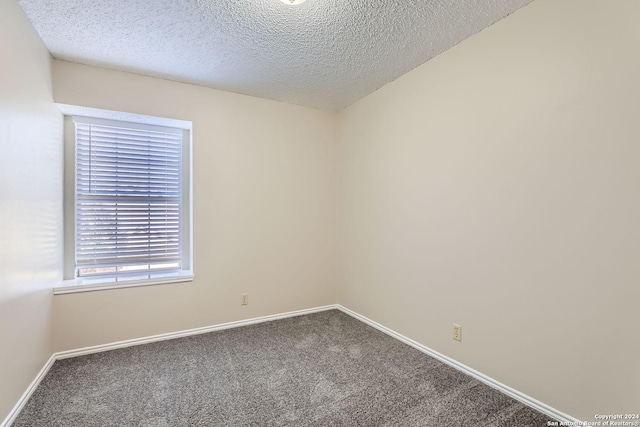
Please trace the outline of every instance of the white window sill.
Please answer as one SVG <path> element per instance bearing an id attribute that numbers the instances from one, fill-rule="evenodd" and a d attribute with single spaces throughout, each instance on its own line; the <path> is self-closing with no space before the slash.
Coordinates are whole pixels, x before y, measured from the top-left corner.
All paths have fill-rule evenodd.
<path id="1" fill-rule="evenodd" d="M 132 276 L 122 276 L 118 277 L 114 276 L 97 277 L 89 278 L 80 278 L 61 281 L 53 290 L 55 295 L 72 293 L 100 291 L 105 290 L 168 284 L 193 281 L 194 276 L 192 271 L 181 271 L 170 273 L 156 273 Z"/>

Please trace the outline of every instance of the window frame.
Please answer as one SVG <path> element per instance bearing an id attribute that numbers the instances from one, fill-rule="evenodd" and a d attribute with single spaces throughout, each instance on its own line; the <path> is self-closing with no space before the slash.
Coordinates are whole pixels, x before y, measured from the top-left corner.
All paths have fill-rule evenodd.
<path id="1" fill-rule="evenodd" d="M 54 294 L 59 294 L 175 283 L 192 281 L 194 277 L 193 270 L 192 161 L 192 135 L 191 122 L 125 113 L 71 106 L 60 104 L 59 108 L 64 115 L 64 260 L 63 279 L 54 289 Z M 181 270 L 149 272 L 131 274 L 110 274 L 95 276 L 78 276 L 75 261 L 76 175 L 76 131 L 74 117 L 83 122 L 91 121 L 98 124 L 123 125 L 132 125 L 146 129 L 152 128 L 159 129 L 165 128 L 178 129 L 182 132 L 182 173 L 180 233 L 181 245 Z"/>

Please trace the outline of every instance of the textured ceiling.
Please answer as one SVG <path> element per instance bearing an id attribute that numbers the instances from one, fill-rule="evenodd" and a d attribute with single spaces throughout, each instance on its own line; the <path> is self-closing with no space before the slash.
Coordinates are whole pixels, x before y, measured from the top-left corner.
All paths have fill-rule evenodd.
<path id="1" fill-rule="evenodd" d="M 526 4 L 532 0 L 308 0 L 299 6 L 290 6 L 275 0 L 18 0 L 53 56 L 60 59 L 122 70 L 329 110 L 340 110 Z"/>

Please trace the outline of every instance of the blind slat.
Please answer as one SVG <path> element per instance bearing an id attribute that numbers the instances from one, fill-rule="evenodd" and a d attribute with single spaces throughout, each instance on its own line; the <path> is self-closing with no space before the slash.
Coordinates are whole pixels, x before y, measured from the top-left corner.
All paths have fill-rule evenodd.
<path id="1" fill-rule="evenodd" d="M 76 267 L 82 270 L 134 266 L 160 267 L 167 265 L 174 269 L 180 269 L 181 253 L 180 231 L 182 174 L 181 166 L 182 151 L 182 132 L 162 132 L 128 127 L 76 123 Z"/>

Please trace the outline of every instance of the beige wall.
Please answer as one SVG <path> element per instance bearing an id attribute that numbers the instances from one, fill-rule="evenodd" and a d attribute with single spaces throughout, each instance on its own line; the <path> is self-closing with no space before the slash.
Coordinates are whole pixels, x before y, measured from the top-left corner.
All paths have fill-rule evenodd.
<path id="1" fill-rule="evenodd" d="M 640 60 L 639 1 L 606 2 L 599 0 L 538 0 L 346 109 L 339 116 L 338 137 L 339 181 L 338 302 L 572 416 L 590 420 L 596 414 L 640 411 L 640 322 L 638 318 L 640 295 Z M 453 322 L 463 324 L 463 343 L 451 340 Z"/>
<path id="2" fill-rule="evenodd" d="M 52 317 L 51 302 L 52 297 L 51 286 L 61 278 L 62 194 L 62 118 L 52 101 L 50 70 L 51 57 L 15 0 L 0 1 L 0 56 L 3 62 L 0 71 L 0 422 L 3 420 L 51 355 L 52 351 L 51 326 Z"/>
<path id="3" fill-rule="evenodd" d="M 335 115 L 316 110 L 137 75 L 54 60 L 53 75 L 55 102 L 193 121 L 194 241 L 195 282 L 54 296 L 54 350 L 59 351 L 330 304 L 335 302 Z M 240 306 L 240 293 L 249 293 L 249 306 Z"/>

